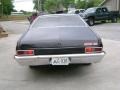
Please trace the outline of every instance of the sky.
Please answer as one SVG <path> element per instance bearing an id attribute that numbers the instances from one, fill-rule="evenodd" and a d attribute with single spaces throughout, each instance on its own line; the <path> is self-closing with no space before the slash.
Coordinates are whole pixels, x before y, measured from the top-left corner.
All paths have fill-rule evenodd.
<path id="1" fill-rule="evenodd" d="M 15 5 L 14 9 L 16 9 L 18 11 L 22 10 L 29 11 L 33 11 L 34 3 L 33 5 L 33 0 L 14 0 L 14 7 Z"/>

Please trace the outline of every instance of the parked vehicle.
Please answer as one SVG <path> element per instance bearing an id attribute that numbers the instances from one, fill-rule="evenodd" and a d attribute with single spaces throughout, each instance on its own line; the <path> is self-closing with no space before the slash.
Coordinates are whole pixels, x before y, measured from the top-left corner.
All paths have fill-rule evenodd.
<path id="1" fill-rule="evenodd" d="M 112 24 L 113 23 L 117 22 L 117 19 L 119 15 L 120 14 L 116 12 L 112 12 L 108 11 L 109 10 L 105 7 L 92 7 L 94 8 L 89 8 L 84 12 L 85 13 L 80 16 L 83 17 L 87 23 L 91 26 L 93 26 L 95 23 L 95 21 L 101 21 L 104 22 L 102 21 L 106 22 L 106 20 L 111 20 Z"/>
<path id="2" fill-rule="evenodd" d="M 99 36 L 91 30 L 84 20 L 78 15 L 74 14 L 50 14 L 52 15 L 48 15 L 38 16 L 38 17 L 32 24 L 29 28 L 29 29 L 19 40 L 16 47 L 16 53 L 15 57 L 16 61 L 22 65 L 27 65 L 31 67 L 39 65 L 61 65 L 78 64 L 82 63 L 83 64 L 89 64 L 99 62 L 104 57 L 105 53 L 103 50 L 103 45 L 101 40 Z"/>
<path id="3" fill-rule="evenodd" d="M 76 10 L 72 10 L 68 11 L 68 14 L 79 14 L 84 13 L 85 9 L 74 9 Z"/>

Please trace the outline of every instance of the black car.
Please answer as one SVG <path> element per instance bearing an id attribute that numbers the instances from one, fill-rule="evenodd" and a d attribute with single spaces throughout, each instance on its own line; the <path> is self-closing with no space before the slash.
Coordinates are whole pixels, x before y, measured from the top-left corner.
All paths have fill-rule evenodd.
<path id="1" fill-rule="evenodd" d="M 82 63 L 85 64 L 89 64 L 101 61 L 102 58 L 104 57 L 105 53 L 103 50 L 103 45 L 101 40 L 99 36 L 91 30 L 84 20 L 78 15 L 68 14 L 55 14 L 51 15 L 47 15 L 39 16 L 32 24 L 29 28 L 29 29 L 19 40 L 17 44 L 15 57 L 16 61 L 22 65 L 34 66 L 41 65 L 61 65 L 78 64 Z"/>

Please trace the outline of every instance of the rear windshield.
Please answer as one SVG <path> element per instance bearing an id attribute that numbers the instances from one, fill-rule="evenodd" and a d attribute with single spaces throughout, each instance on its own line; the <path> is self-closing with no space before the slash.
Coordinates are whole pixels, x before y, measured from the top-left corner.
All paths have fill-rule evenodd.
<path id="1" fill-rule="evenodd" d="M 50 27 L 65 26 L 85 26 L 85 23 L 81 20 L 80 16 L 74 15 L 66 15 L 64 16 L 60 15 L 56 16 L 58 15 L 54 16 L 55 15 L 51 16 L 53 15 L 49 16 L 39 16 L 37 20 L 36 20 L 34 24 L 33 22 L 32 28 L 41 27 Z"/>

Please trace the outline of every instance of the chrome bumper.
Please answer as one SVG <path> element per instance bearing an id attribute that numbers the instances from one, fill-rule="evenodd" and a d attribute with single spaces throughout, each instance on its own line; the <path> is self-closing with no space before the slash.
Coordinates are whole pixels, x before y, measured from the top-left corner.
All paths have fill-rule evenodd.
<path id="1" fill-rule="evenodd" d="M 50 59 L 53 57 L 69 57 L 71 61 L 70 60 L 70 64 L 74 64 L 85 63 L 95 63 L 100 62 L 105 55 L 105 52 L 103 52 L 101 53 L 87 54 L 70 54 L 56 55 L 46 55 L 32 56 L 15 56 L 16 61 L 20 64 L 23 65 L 28 65 L 26 66 L 31 65 L 49 65 L 50 63 Z"/>

